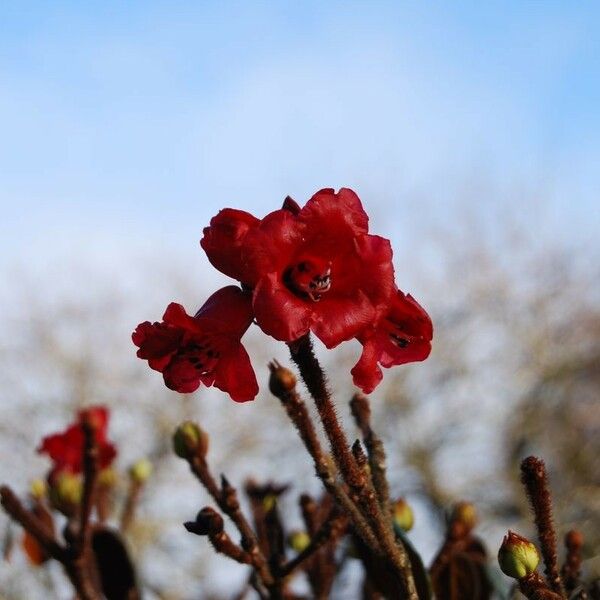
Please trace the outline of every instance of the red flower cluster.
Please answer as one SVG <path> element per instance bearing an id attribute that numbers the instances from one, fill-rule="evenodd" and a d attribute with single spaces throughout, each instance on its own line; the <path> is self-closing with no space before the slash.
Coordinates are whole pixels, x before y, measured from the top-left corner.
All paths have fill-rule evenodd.
<path id="1" fill-rule="evenodd" d="M 163 373 L 165 383 L 170 389 L 183 393 L 192 393 L 202 383 L 207 386 L 213 385 L 226 392 L 236 401 L 241 402 L 253 399 L 258 392 L 258 385 L 247 352 L 239 341 L 253 319 L 250 295 L 235 286 L 228 286 L 214 293 L 193 317 L 189 316 L 181 305 L 172 302 L 168 307 L 161 322 L 151 323 L 147 321 L 138 325 L 132 336 L 134 344 L 139 347 L 137 357 L 148 360 L 149 367 Z"/>
<path id="2" fill-rule="evenodd" d="M 138 356 L 148 360 L 151 367 L 162 372 L 168 387 L 181 392 L 193 392 L 200 384 L 215 385 L 239 401 L 252 399 L 258 391 L 255 377 L 240 339 L 253 319 L 265 333 L 281 341 L 292 342 L 311 331 L 329 348 L 356 337 L 363 345 L 362 357 L 352 371 L 355 383 L 366 392 L 372 391 L 383 377 L 380 368 L 425 359 L 431 348 L 432 328 L 430 318 L 411 296 L 406 296 L 395 286 L 391 247 L 388 240 L 368 233 L 368 218 L 357 195 L 351 190 L 342 188 L 339 192 L 329 189 L 320 190 L 301 208 L 289 197 L 281 208 L 260 219 L 246 212 L 228 208 L 219 212 L 205 229 L 201 244 L 213 266 L 242 284 L 242 289 L 230 287 L 215 293 L 194 318 L 188 317 L 180 305 L 170 304 L 162 323 L 142 323 L 133 334 L 133 341 L 139 347 Z"/>
<path id="3" fill-rule="evenodd" d="M 106 407 L 96 406 L 79 411 L 76 422 L 70 425 L 65 431 L 45 437 L 37 451 L 42 454 L 47 454 L 54 463 L 51 473 L 53 475 L 66 471 L 73 474 L 81 473 L 83 468 L 84 438 L 83 423 L 87 421 L 93 424 L 99 455 L 99 468 L 107 468 L 116 457 L 117 451 L 115 447 L 107 438 L 107 432 L 109 413 Z"/>

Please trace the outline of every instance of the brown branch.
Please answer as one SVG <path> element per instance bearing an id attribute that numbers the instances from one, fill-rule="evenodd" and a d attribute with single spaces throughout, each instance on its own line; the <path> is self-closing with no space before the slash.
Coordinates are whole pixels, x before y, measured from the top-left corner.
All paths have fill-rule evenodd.
<path id="1" fill-rule="evenodd" d="M 288 370 L 281 367 L 277 361 L 273 361 L 269 366 L 271 373 L 271 391 L 282 403 L 290 419 L 296 428 L 309 454 L 313 459 L 316 473 L 326 489 L 349 517 L 358 535 L 371 547 L 375 550 L 379 550 L 379 545 L 370 527 L 348 494 L 336 480 L 334 468 L 331 462 L 325 454 L 319 441 L 306 405 L 296 390 L 295 385 L 295 380 L 288 385 L 276 385 L 276 378 L 281 378 L 284 372 L 285 376 L 292 375 Z"/>
<path id="2" fill-rule="evenodd" d="M 22 526 L 44 549 L 50 556 L 62 564 L 80 600 L 99 600 L 99 595 L 90 580 L 84 554 L 77 557 L 72 546 L 67 548 L 63 546 L 55 539 L 54 535 L 45 524 L 41 521 L 31 512 L 26 509 L 18 498 L 8 486 L 1 486 L 0 491 L 1 503 L 8 515 Z"/>
<path id="3" fill-rule="evenodd" d="M 120 530 L 123 534 L 129 529 L 134 519 L 136 510 L 143 484 L 133 479 L 130 479 L 128 490 L 121 516 L 120 523 Z"/>
<path id="4" fill-rule="evenodd" d="M 2 486 L 0 489 L 1 504 L 6 512 L 13 520 L 17 522 L 43 547 L 47 554 L 59 562 L 64 565 L 70 558 L 67 549 L 56 540 L 52 531 L 40 520 L 31 512 L 25 508 L 19 499 L 8 486 Z"/>
<path id="5" fill-rule="evenodd" d="M 94 496 L 98 472 L 98 446 L 96 442 L 95 428 L 92 422 L 85 417 L 81 425 L 84 433 L 84 453 L 83 457 L 84 479 L 83 495 L 79 517 L 79 526 L 77 538 L 73 544 L 76 558 L 81 557 L 89 545 L 91 533 L 90 518 L 94 502 Z"/>
<path id="6" fill-rule="evenodd" d="M 584 541 L 583 534 L 576 530 L 570 530 L 565 537 L 565 544 L 567 551 L 565 562 L 562 569 L 562 575 L 567 593 L 571 593 L 578 586 L 581 575 L 582 551 Z"/>
<path id="7" fill-rule="evenodd" d="M 525 488 L 533 512 L 545 566 L 545 574 L 551 589 L 565 599 L 566 595 L 559 571 L 557 552 L 557 542 L 552 515 L 552 503 L 545 465 L 542 460 L 534 456 L 530 456 L 521 462 L 521 480 Z"/>
<path id="8" fill-rule="evenodd" d="M 534 572 L 518 580 L 520 590 L 529 600 L 562 600 L 563 596 L 549 589 L 546 583 L 539 573 L 535 571 Z"/>
<path id="9" fill-rule="evenodd" d="M 344 530 L 347 523 L 347 516 L 339 514 L 338 509 L 334 508 L 325 522 L 313 536 L 309 545 L 293 559 L 283 565 L 278 574 L 281 577 L 286 577 L 311 557 L 321 548 L 327 543 L 335 539 L 341 535 Z"/>
<path id="10" fill-rule="evenodd" d="M 242 512 L 237 496 L 237 492 L 224 476 L 222 476 L 222 488 L 219 487 L 210 471 L 204 456 L 197 454 L 191 456 L 187 459 L 191 470 L 216 502 L 220 509 L 228 516 L 238 529 L 241 535 L 242 548 L 250 555 L 253 565 L 265 586 L 271 589 L 276 583 L 270 570 L 266 559 L 261 551 L 255 534 L 250 524 Z"/>
<path id="11" fill-rule="evenodd" d="M 389 486 L 386 475 L 386 455 L 382 440 L 376 435 L 372 429 L 370 420 L 371 414 L 368 398 L 360 393 L 355 394 L 350 403 L 351 411 L 357 425 L 363 437 L 363 441 L 367 449 L 371 474 L 371 478 L 381 507 L 385 515 L 391 520 L 391 510 Z"/>
<path id="12" fill-rule="evenodd" d="M 366 484 L 367 480 L 350 451 L 347 439 L 339 423 L 323 371 L 314 353 L 310 336 L 307 334 L 289 345 L 291 356 L 298 367 L 301 375 L 310 393 L 314 400 L 332 451 L 342 475 L 349 487 L 358 497 L 363 513 L 378 539 L 382 549 L 399 573 L 409 600 L 419 600 L 412 572 L 412 568 L 405 549 L 401 543 L 396 543 L 391 521 L 384 518 L 375 495 Z"/>
<path id="13" fill-rule="evenodd" d="M 195 521 L 184 523 L 185 528 L 190 532 L 199 535 L 208 536 L 209 540 L 217 552 L 225 555 L 239 563 L 246 564 L 252 564 L 252 557 L 239 546 L 233 542 L 229 536 L 224 530 L 223 518 L 215 510 L 210 507 L 204 507 L 198 514 Z"/>

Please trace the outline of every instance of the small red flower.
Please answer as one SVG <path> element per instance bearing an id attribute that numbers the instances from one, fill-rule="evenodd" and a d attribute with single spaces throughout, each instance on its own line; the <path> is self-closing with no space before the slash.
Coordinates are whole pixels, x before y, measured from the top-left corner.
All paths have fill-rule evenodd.
<path id="1" fill-rule="evenodd" d="M 258 392 L 258 384 L 247 353 L 240 341 L 253 319 L 250 295 L 235 286 L 228 286 L 214 293 L 201 308 L 194 317 L 189 316 L 181 305 L 172 303 L 168 306 L 161 322 L 151 323 L 147 321 L 138 325 L 132 336 L 134 344 L 139 347 L 137 357 L 148 360 L 149 367 L 163 373 L 166 387 L 181 393 L 192 393 L 202 383 L 207 386 L 214 386 L 226 392 L 237 402 L 252 400 Z"/>
<path id="2" fill-rule="evenodd" d="M 107 440 L 107 431 L 109 415 L 108 408 L 101 406 L 94 406 L 78 412 L 77 421 L 69 426 L 65 431 L 45 437 L 37 451 L 46 454 L 54 461 L 53 474 L 63 471 L 68 471 L 75 474 L 83 472 L 84 434 L 82 424 L 86 420 L 93 424 L 96 441 L 99 453 L 99 468 L 106 468 L 112 463 L 117 453 L 115 446 Z"/>
<path id="3" fill-rule="evenodd" d="M 311 330 L 330 348 L 353 337 L 377 320 L 387 308 L 394 289 L 393 278 L 392 253 L 389 240 L 368 234 L 368 217 L 354 191 L 343 188 L 337 193 L 328 188 L 317 192 L 301 210 L 292 200 L 286 200 L 284 208 L 271 213 L 260 221 L 254 221 L 245 213 L 228 209 L 219 213 L 205 230 L 201 244 L 213 265 L 253 289 L 253 308 L 257 323 L 266 333 L 279 340 L 289 342 L 297 339 Z"/>
<path id="4" fill-rule="evenodd" d="M 425 360 L 430 353 L 433 330 L 431 319 L 425 310 L 410 295 L 406 295 L 398 290 L 393 299 L 389 310 L 376 325 L 362 332 L 357 338 L 364 345 L 360 359 L 351 371 L 354 383 L 366 393 L 372 392 L 383 377 L 379 364 L 385 368 L 406 363 Z"/>

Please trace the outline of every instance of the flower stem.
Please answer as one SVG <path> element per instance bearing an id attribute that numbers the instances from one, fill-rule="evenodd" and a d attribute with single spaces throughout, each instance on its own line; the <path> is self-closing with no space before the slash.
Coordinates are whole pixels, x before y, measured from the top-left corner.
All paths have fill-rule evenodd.
<path id="1" fill-rule="evenodd" d="M 343 477 L 353 493 L 358 498 L 362 513 L 378 538 L 381 548 L 398 571 L 408 600 L 419 600 L 415 585 L 411 567 L 407 554 L 401 543 L 397 543 L 391 524 L 383 516 L 372 487 L 367 485 L 367 479 L 352 454 L 345 434 L 340 425 L 325 379 L 324 373 L 314 353 L 310 336 L 306 335 L 289 344 L 292 359 L 298 367 L 301 375 L 314 401 L 336 462 Z"/>
<path id="2" fill-rule="evenodd" d="M 542 459 L 531 456 L 521 462 L 521 480 L 525 488 L 533 512 L 545 566 L 545 574 L 551 589 L 565 599 L 566 595 L 559 571 L 557 553 L 557 541 L 552 516 L 552 504 L 545 465 Z"/>
<path id="3" fill-rule="evenodd" d="M 222 478 L 222 487 L 219 486 L 210 471 L 204 456 L 194 455 L 189 460 L 190 469 L 217 503 L 220 509 L 228 516 L 238 529 L 241 535 L 243 549 L 250 555 L 253 566 L 256 570 L 262 582 L 273 594 L 274 599 L 278 594 L 273 592 L 277 585 L 266 559 L 261 551 L 255 534 L 250 524 L 241 510 L 236 490 L 223 475 Z"/>

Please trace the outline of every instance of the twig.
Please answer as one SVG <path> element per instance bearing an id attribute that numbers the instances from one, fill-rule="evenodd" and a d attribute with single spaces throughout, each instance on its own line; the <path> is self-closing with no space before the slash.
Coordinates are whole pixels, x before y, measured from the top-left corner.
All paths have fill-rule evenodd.
<path id="1" fill-rule="evenodd" d="M 559 571 L 557 553 L 557 541 L 552 516 L 552 504 L 545 465 L 542 460 L 534 456 L 530 456 L 521 462 L 521 480 L 524 486 L 533 511 L 544 562 L 546 575 L 550 588 L 565 599 L 566 595 Z"/>
<path id="2" fill-rule="evenodd" d="M 567 593 L 573 592 L 578 585 L 581 575 L 582 551 L 584 539 L 582 533 L 576 530 L 570 530 L 565 537 L 565 544 L 567 551 L 565 562 L 562 569 L 562 575 Z"/>
<path id="3" fill-rule="evenodd" d="M 128 530 L 135 517 L 135 512 L 143 485 L 142 483 L 133 479 L 130 479 L 128 490 L 121 516 L 120 523 L 120 530 L 123 534 Z"/>
<path id="4" fill-rule="evenodd" d="M 11 489 L 7 486 L 1 486 L 0 491 L 1 503 L 7 513 L 12 519 L 20 524 L 44 549 L 50 556 L 65 566 L 70 557 L 67 549 L 58 542 L 49 528 L 32 513 L 26 509 Z"/>
<path id="5" fill-rule="evenodd" d="M 83 495 L 80 514 L 78 535 L 74 544 L 74 549 L 76 558 L 81 557 L 84 553 L 86 548 L 89 544 L 91 534 L 90 519 L 91 513 L 94 503 L 94 495 L 98 471 L 98 448 L 95 437 L 95 428 L 92 422 L 88 418 L 84 418 L 81 425 L 84 433 L 84 454 L 83 458 L 84 474 L 84 482 Z"/>
<path id="6" fill-rule="evenodd" d="M 65 547 L 56 541 L 53 534 L 44 523 L 39 520 L 33 513 L 27 510 L 8 486 L 1 486 L 0 492 L 1 503 L 7 513 L 27 531 L 44 548 L 48 555 L 62 564 L 80 600 L 99 600 L 99 595 L 89 579 L 87 567 L 84 559 L 86 555 L 76 556 L 73 546 Z"/>
<path id="7" fill-rule="evenodd" d="M 372 429 L 370 420 L 371 414 L 368 398 L 360 393 L 356 393 L 353 397 L 350 403 L 351 411 L 357 425 L 363 437 L 363 441 L 367 449 L 373 485 L 377 494 L 380 505 L 386 516 L 391 520 L 391 510 L 389 486 L 386 475 L 386 455 L 382 440 L 378 437 Z"/>
<path id="8" fill-rule="evenodd" d="M 312 556 L 328 542 L 337 538 L 342 532 L 348 519 L 343 515 L 339 514 L 338 509 L 334 508 L 331 512 L 328 518 L 312 538 L 309 545 L 293 559 L 283 565 L 279 572 L 280 577 L 286 577 L 298 567 Z"/>
<path id="9" fill-rule="evenodd" d="M 347 484 L 358 497 L 365 516 L 379 540 L 382 549 L 399 573 L 409 600 L 419 600 L 409 559 L 403 545 L 396 542 L 391 522 L 386 522 L 381 512 L 377 499 L 366 484 L 367 479 L 350 452 L 347 439 L 338 421 L 331 397 L 325 381 L 325 375 L 314 353 L 310 336 L 308 334 L 289 344 L 290 352 L 310 393 L 313 398 L 335 459 Z"/>
<path id="10" fill-rule="evenodd" d="M 188 460 L 190 469 L 217 503 L 220 509 L 228 516 L 238 529 L 241 535 L 242 547 L 251 557 L 252 563 L 265 586 L 271 589 L 276 584 L 265 557 L 260 550 L 257 538 L 249 523 L 241 510 L 236 491 L 226 478 L 222 475 L 222 488 L 219 487 L 211 473 L 204 457 L 199 455 L 193 455 Z"/>
<path id="11" fill-rule="evenodd" d="M 326 489 L 349 517 L 359 536 L 373 549 L 378 550 L 380 546 L 370 527 L 348 494 L 336 480 L 331 462 L 325 454 L 319 441 L 307 408 L 295 388 L 295 381 L 288 387 L 272 385 L 275 372 L 284 369 L 274 360 L 269 366 L 271 370 L 271 392 L 279 398 L 292 422 L 298 431 L 307 451 L 313 459 L 316 473 L 323 483 Z"/>
<path id="12" fill-rule="evenodd" d="M 349 444 L 345 434 L 339 423 L 325 380 L 325 375 L 314 353 L 311 338 L 308 334 L 289 344 L 291 357 L 298 367 L 303 380 L 316 406 L 336 462 L 347 484 L 352 488 L 360 486 L 364 478 L 362 472 L 358 469 L 349 449 Z"/>

